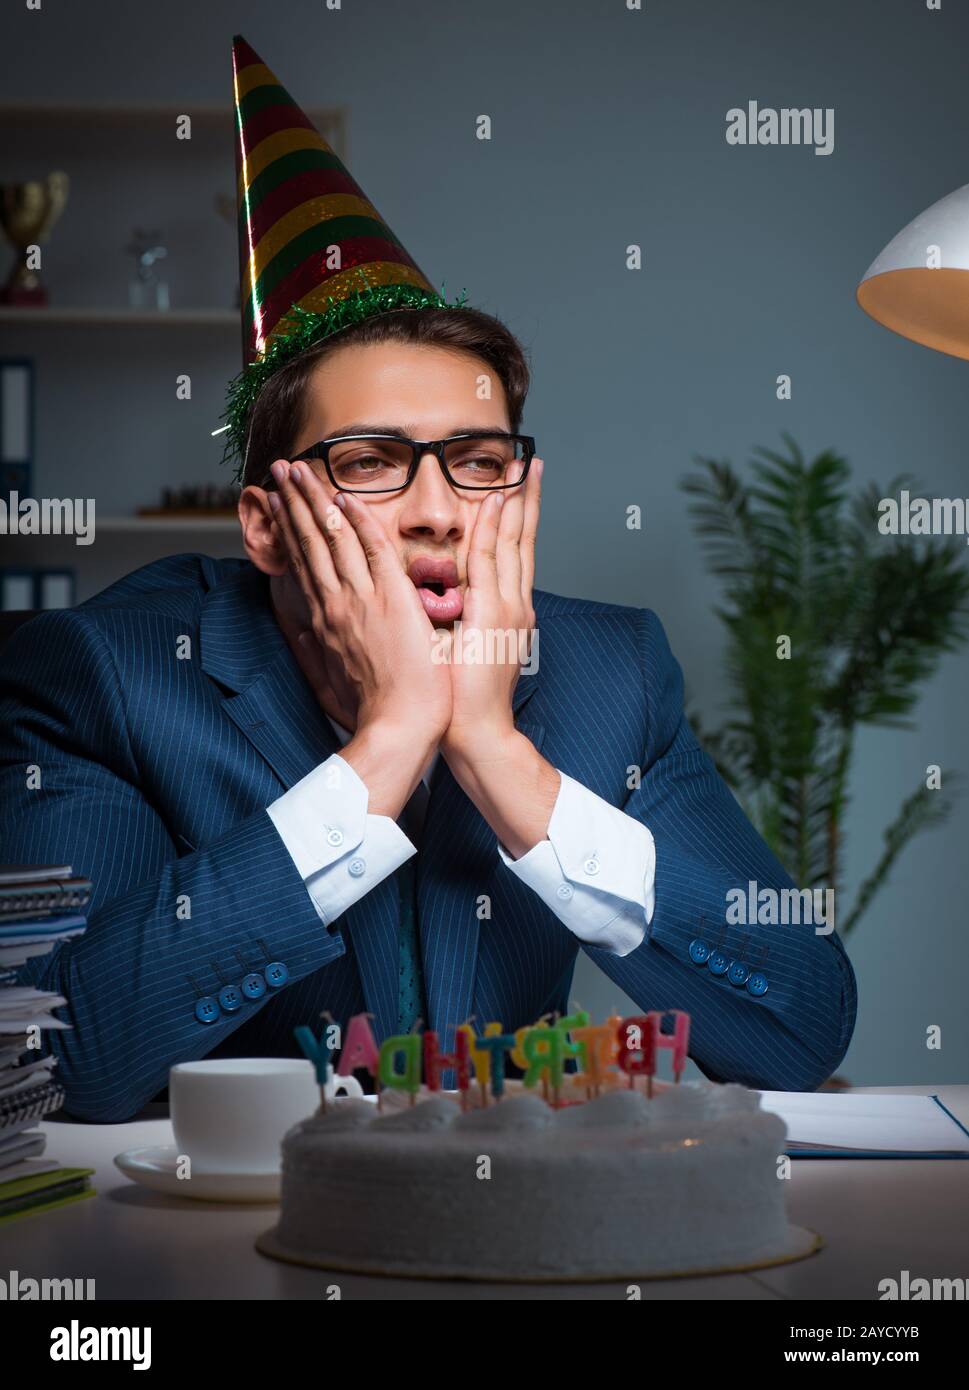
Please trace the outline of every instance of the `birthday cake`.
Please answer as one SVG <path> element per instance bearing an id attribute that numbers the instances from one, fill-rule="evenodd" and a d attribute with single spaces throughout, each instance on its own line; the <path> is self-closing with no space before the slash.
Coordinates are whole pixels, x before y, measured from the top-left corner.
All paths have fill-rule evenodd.
<path id="1" fill-rule="evenodd" d="M 555 1101 L 534 1084 L 503 1080 L 496 1095 L 483 1085 L 449 1093 L 421 1084 L 409 1091 L 386 1084 L 377 1098 L 336 1099 L 289 1131 L 283 1141 L 279 1224 L 256 1243 L 265 1254 L 323 1268 L 397 1276 L 531 1281 L 624 1280 L 752 1268 L 800 1257 L 816 1248 L 818 1238 L 789 1224 L 777 1169 L 787 1130 L 781 1118 L 762 1109 L 757 1091 L 704 1081 L 665 1085 L 634 1071 L 606 1066 L 588 1086 L 574 1076 L 571 1098 Z M 383 1044 L 399 1050 L 401 1038 Z"/>

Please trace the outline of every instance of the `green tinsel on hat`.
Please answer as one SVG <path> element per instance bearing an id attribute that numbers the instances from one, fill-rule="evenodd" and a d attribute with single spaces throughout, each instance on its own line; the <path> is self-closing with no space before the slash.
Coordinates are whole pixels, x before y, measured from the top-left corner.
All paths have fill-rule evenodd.
<path id="1" fill-rule="evenodd" d="M 451 303 L 441 295 L 407 284 L 370 287 L 333 302 L 327 312 L 307 311 L 295 303 L 284 320 L 289 331 L 277 331 L 262 356 L 245 367 L 229 384 L 226 410 L 220 418 L 227 422 L 223 465 L 237 459 L 234 480 L 241 485 L 245 468 L 248 430 L 251 410 L 262 387 L 279 369 L 293 361 L 303 352 L 344 329 L 368 320 L 379 314 L 401 309 L 460 308 L 466 305 L 466 290 Z"/>

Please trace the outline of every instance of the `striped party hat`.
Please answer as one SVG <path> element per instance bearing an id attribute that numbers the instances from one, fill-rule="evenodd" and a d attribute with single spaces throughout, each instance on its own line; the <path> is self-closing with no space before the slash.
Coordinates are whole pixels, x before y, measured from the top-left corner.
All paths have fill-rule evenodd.
<path id="1" fill-rule="evenodd" d="M 275 371 L 302 351 L 343 328 L 399 308 L 461 307 L 463 296 L 450 305 L 433 286 L 313 124 L 247 42 L 239 35 L 232 40 L 244 370 L 229 387 L 226 455 L 242 458 L 237 476 L 243 472 L 248 414 L 260 389 Z"/>

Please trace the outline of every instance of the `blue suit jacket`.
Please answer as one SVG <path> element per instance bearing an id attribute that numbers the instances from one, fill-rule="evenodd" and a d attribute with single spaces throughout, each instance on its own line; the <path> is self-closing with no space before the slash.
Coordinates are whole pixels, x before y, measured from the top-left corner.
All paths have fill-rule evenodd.
<path id="1" fill-rule="evenodd" d="M 398 890 L 392 874 L 329 926 L 323 925 L 265 807 L 340 747 L 271 614 L 267 580 L 248 561 L 183 554 L 143 567 L 77 608 L 43 614 L 15 632 L 0 660 L 0 862 L 69 862 L 95 884 L 85 936 L 24 969 L 23 978 L 67 995 L 73 1030 L 51 1035 L 72 1114 L 93 1121 L 124 1121 L 165 1086 L 171 1064 L 208 1055 L 295 1055 L 294 1025 L 370 1011 L 379 1037 L 396 1031 Z M 750 825 L 683 717 L 682 674 L 653 611 L 534 592 L 541 647 L 539 671 L 519 678 L 513 701 L 516 724 L 552 764 L 650 827 L 657 852 L 655 913 L 643 944 L 624 958 L 579 942 L 532 891 L 499 861 L 494 833 L 439 759 L 418 860 L 418 904 L 430 1025 L 450 1044 L 452 1029 L 470 1016 L 519 1027 L 554 1009 L 565 1013 L 579 948 L 644 1009 L 679 1007 L 692 1015 L 691 1055 L 707 1076 L 763 1088 L 814 1089 L 838 1066 L 850 1039 L 857 1007 L 854 974 L 838 937 L 816 935 L 813 926 L 723 927 L 727 889 L 747 886 L 791 887 L 793 882 Z M 712 945 L 721 929 L 723 953 L 762 967 L 770 986 L 759 998 L 690 959 L 689 944 L 702 933 Z M 281 961 L 289 981 L 207 1024 L 196 1016 L 196 1003 Z M 491 897 L 492 919 L 479 922 L 475 901 L 482 892 Z M 642 768 L 641 786 L 628 790 L 628 768 Z M 40 788 L 28 788 L 29 767 L 39 768 Z"/>

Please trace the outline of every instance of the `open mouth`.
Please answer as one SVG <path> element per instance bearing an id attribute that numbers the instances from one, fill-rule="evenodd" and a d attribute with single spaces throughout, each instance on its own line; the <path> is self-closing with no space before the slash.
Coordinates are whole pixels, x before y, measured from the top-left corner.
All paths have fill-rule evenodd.
<path id="1" fill-rule="evenodd" d="M 457 568 L 453 561 L 444 557 L 421 556 L 414 559 L 408 567 L 408 575 L 415 586 L 425 610 L 432 621 L 449 623 L 460 617 L 463 609 L 463 598 L 459 585 Z"/>

